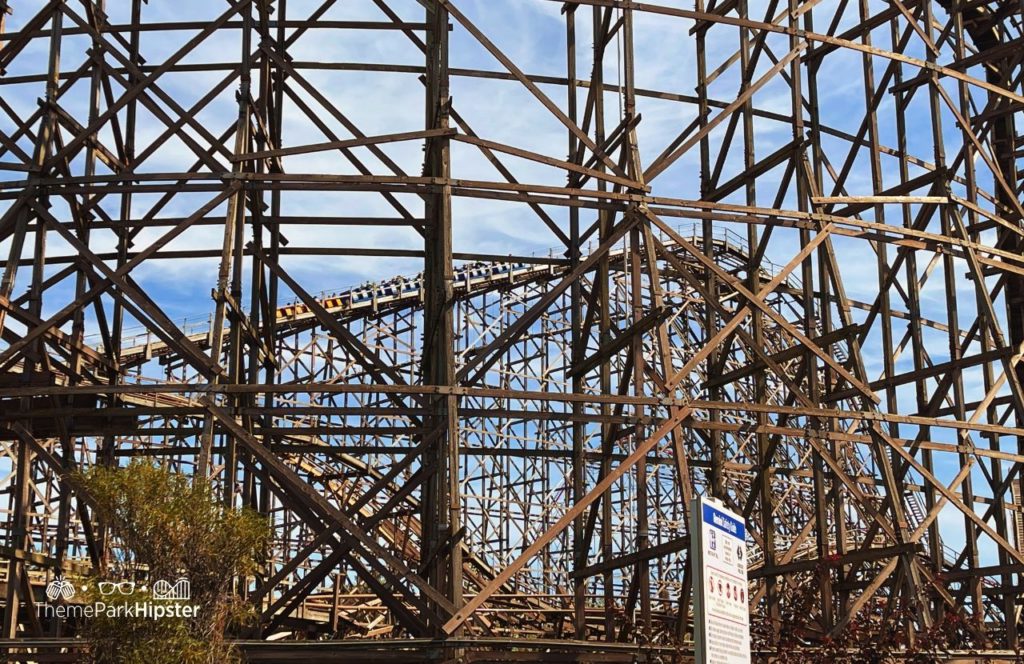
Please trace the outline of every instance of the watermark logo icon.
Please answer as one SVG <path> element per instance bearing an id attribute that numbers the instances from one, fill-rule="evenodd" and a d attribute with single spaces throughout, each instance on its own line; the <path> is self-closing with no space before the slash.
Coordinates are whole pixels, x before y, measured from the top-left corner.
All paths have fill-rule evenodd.
<path id="1" fill-rule="evenodd" d="M 191 585 L 188 578 L 182 577 L 172 583 L 164 580 L 158 581 L 151 588 L 146 584 L 128 580 L 95 582 L 101 597 L 75 603 L 55 603 L 59 599 L 69 600 L 76 595 L 76 588 L 71 581 L 59 575 L 44 589 L 48 601 L 36 604 L 37 617 L 72 619 L 92 619 L 96 617 L 161 620 L 165 618 L 196 618 L 202 606 L 181 602 L 191 600 Z M 135 596 L 137 592 L 151 592 L 153 599 L 143 599 Z M 88 586 L 82 585 L 81 590 L 88 591 Z"/>
<path id="2" fill-rule="evenodd" d="M 117 592 L 123 595 L 132 595 L 135 591 L 135 581 L 129 581 L 113 582 L 109 581 L 101 581 L 98 585 L 100 593 L 104 596 L 109 596 Z"/>
<path id="3" fill-rule="evenodd" d="M 47 586 L 45 590 L 45 594 L 50 601 L 56 601 L 59 597 L 65 600 L 69 600 L 73 598 L 75 594 L 75 587 L 71 582 L 61 575 L 59 575 L 52 580 Z"/>
<path id="4" fill-rule="evenodd" d="M 189 600 L 191 595 L 190 582 L 187 578 L 181 577 L 176 580 L 173 584 L 165 580 L 159 580 L 154 583 L 152 589 L 152 599 L 170 601 Z"/>

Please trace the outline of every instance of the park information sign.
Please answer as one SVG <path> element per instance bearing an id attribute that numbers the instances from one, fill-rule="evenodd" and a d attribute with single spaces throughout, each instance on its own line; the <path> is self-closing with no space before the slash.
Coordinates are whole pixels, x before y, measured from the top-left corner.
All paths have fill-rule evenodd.
<path id="1" fill-rule="evenodd" d="M 695 618 L 694 629 L 696 664 L 750 664 L 750 640 L 747 573 L 747 562 L 744 521 L 741 517 L 725 509 L 718 500 L 699 496 L 692 503 L 691 522 L 691 553 L 694 557 L 694 598 Z"/>

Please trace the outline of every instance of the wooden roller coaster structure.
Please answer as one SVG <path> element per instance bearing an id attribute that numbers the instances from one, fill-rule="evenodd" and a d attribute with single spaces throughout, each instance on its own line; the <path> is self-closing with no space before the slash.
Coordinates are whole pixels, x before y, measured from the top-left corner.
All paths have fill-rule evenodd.
<path id="1" fill-rule="evenodd" d="M 1016 120 L 1024 109 L 1022 4 L 1008 0 L 703 0 L 651 3 L 622 0 L 226 0 L 169 7 L 137 0 L 0 0 L 0 642 L 23 658 L 67 657 L 75 645 L 61 621 L 37 619 L 44 585 L 60 574 L 89 574 L 116 548 L 66 478 L 70 470 L 146 457 L 214 486 L 227 503 L 264 512 L 275 532 L 264 570 L 237 585 L 260 617 L 253 632 L 237 635 L 250 661 L 682 661 L 693 653 L 687 504 L 696 495 L 714 495 L 746 518 L 749 535 L 749 596 L 755 652 L 860 661 L 868 636 L 894 660 L 926 650 L 971 661 L 1019 657 L 1024 593 L 1024 230 Z M 337 274 L 371 276 L 358 286 L 335 291 Z"/>

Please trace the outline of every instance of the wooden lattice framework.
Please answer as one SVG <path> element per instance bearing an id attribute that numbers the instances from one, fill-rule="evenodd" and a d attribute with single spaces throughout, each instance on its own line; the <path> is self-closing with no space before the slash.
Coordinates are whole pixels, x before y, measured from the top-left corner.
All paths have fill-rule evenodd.
<path id="1" fill-rule="evenodd" d="M 332 657 L 412 659 L 503 656 L 554 661 L 669 659 L 689 650 L 692 634 L 686 505 L 695 494 L 712 493 L 746 516 L 751 536 L 751 606 L 758 649 L 821 647 L 865 624 L 909 650 L 942 626 L 949 649 L 1018 650 L 1024 567 L 1024 367 L 1024 230 L 1015 121 L 1023 107 L 1021 5 L 1007 0 L 787 0 L 640 3 L 623 0 L 360 0 L 352 15 L 336 0 L 225 0 L 162 9 L 139 0 L 0 0 L 0 470 L 3 475 L 4 638 L 59 649 L 64 626 L 32 619 L 42 584 L 58 573 L 88 573 L 113 546 L 64 477 L 69 469 L 148 456 L 216 485 L 231 504 L 251 506 L 271 516 L 277 537 L 265 574 L 242 585 L 261 615 L 255 637 L 341 639 Z M 331 293 L 311 265 L 358 265 L 390 260 L 405 275 Z M 553 250 L 544 256 L 485 249 L 473 225 L 489 214 Z M 192 292 L 200 324 L 180 322 L 172 290 Z M 352 42 L 348 60 L 308 45 Z"/>

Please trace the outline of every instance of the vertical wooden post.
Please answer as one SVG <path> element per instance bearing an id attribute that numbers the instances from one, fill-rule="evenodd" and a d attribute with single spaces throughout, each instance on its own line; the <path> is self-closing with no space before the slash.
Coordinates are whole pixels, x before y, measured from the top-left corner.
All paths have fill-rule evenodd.
<path id="1" fill-rule="evenodd" d="M 429 411 L 426 423 L 427 436 L 432 439 L 425 449 L 423 465 L 434 469 L 423 487 L 421 559 L 430 561 L 425 578 L 457 607 L 462 605 L 462 544 L 457 538 L 461 528 L 461 499 L 458 479 L 460 466 L 457 400 L 450 392 L 429 396 Z M 428 386 L 449 387 L 455 385 L 455 357 L 453 319 L 453 284 L 452 227 L 449 137 L 441 136 L 427 139 L 424 174 L 443 181 L 425 200 L 425 237 L 423 347 L 423 383 Z M 449 14 L 441 1 L 434 0 L 427 4 L 426 93 L 426 128 L 431 129 L 447 129 L 450 125 L 449 58 Z"/>

